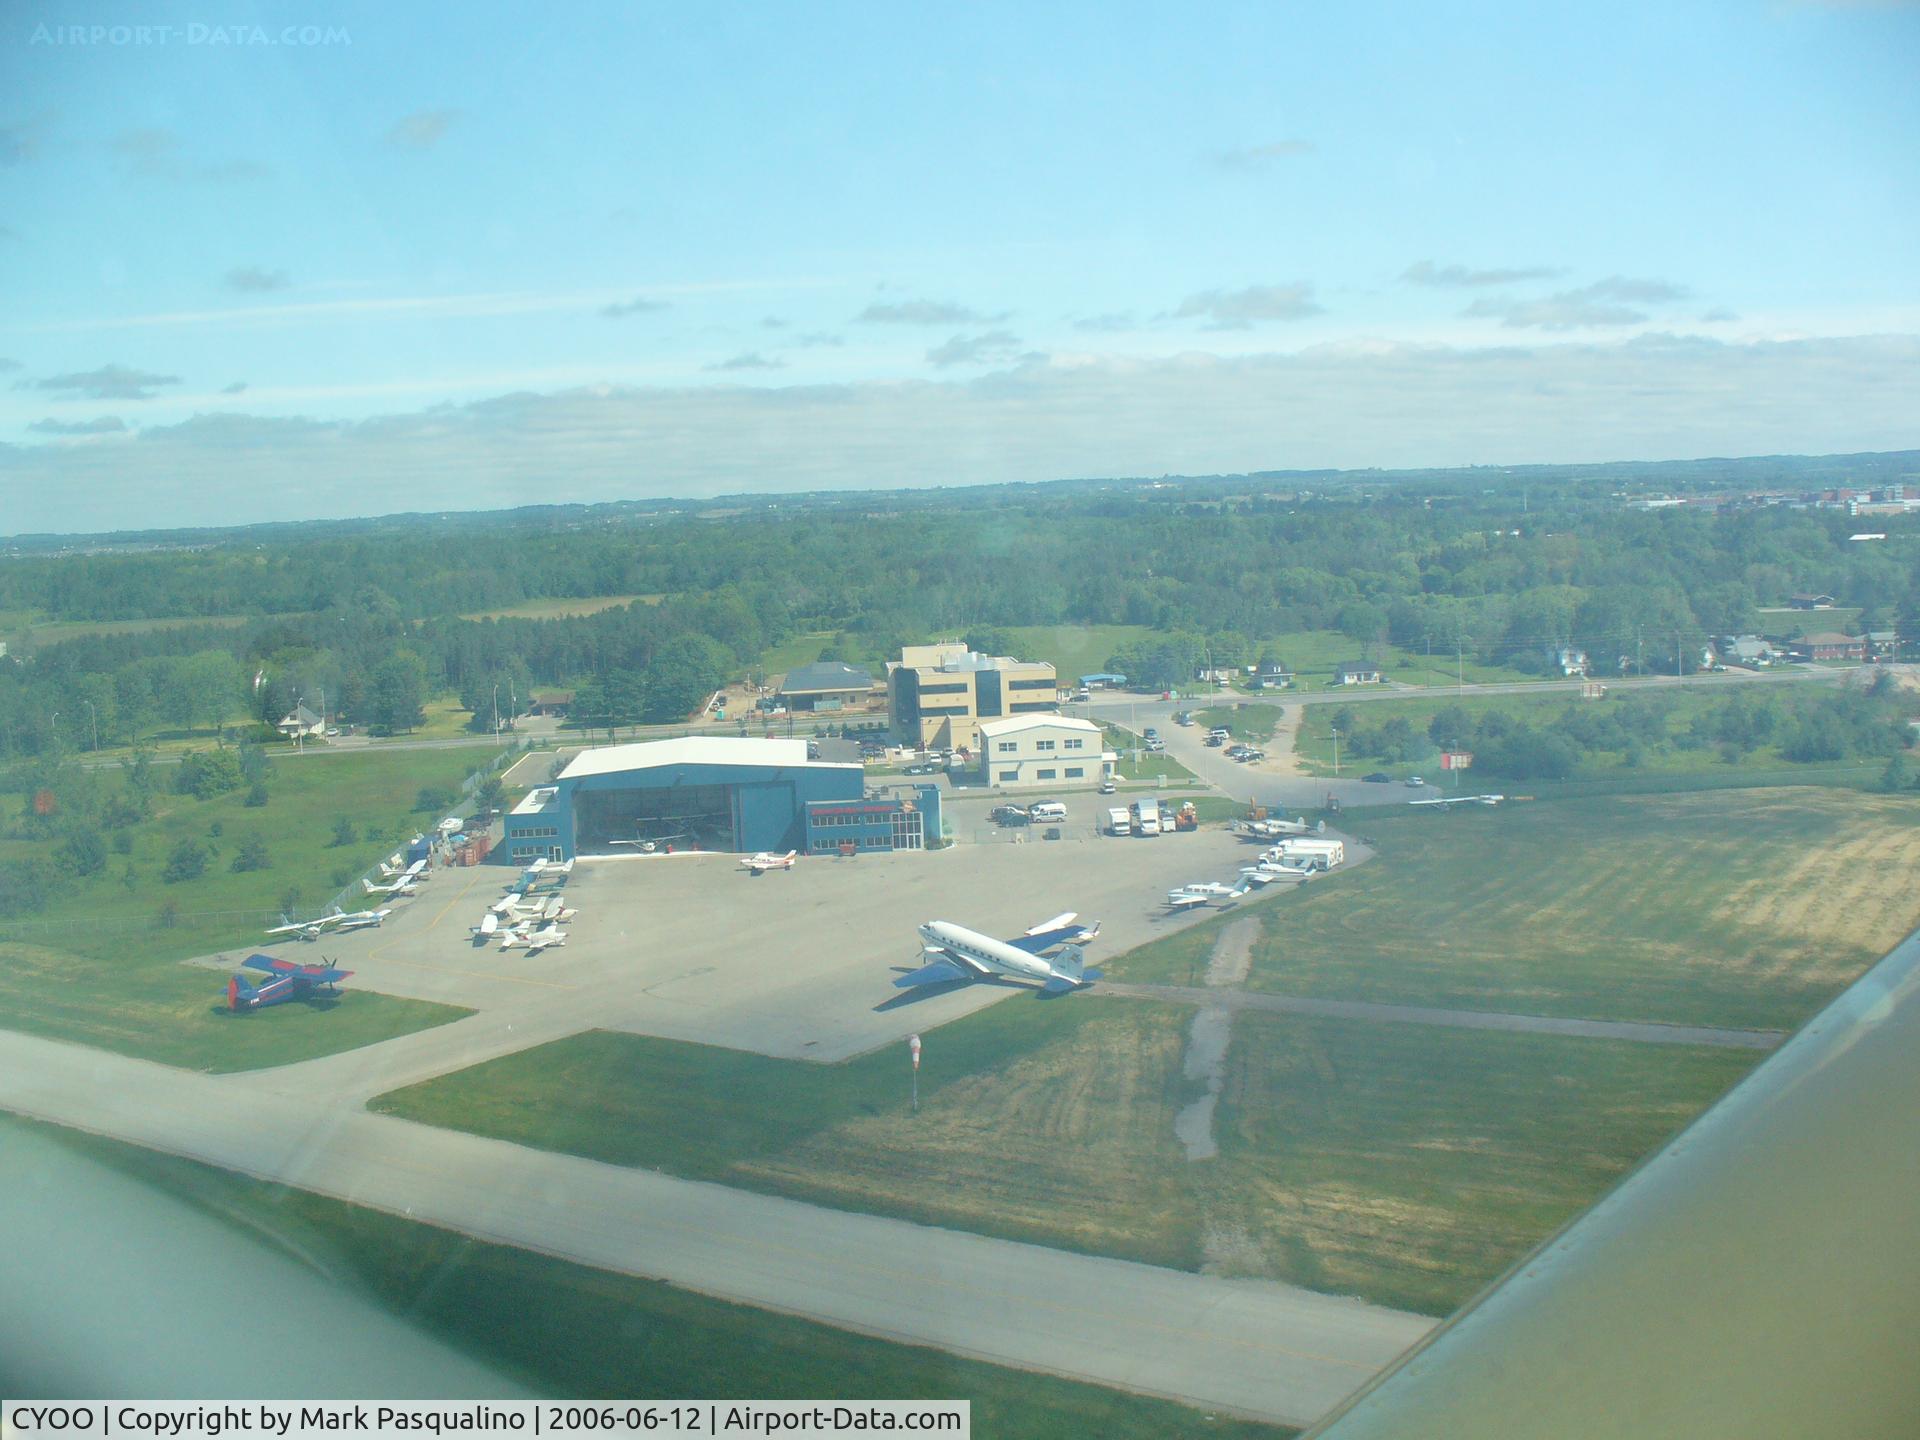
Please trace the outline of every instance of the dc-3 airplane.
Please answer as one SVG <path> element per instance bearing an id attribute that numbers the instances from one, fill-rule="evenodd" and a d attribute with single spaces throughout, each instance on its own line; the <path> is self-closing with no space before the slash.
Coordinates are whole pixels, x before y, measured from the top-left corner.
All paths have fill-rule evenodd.
<path id="1" fill-rule="evenodd" d="M 1080 926 L 1073 911 L 1045 921 L 1012 940 L 1001 940 L 946 921 L 930 921 L 918 927 L 928 965 L 893 981 L 897 987 L 906 988 L 987 979 L 1038 980 L 1043 993 L 1058 995 L 1098 980 L 1101 971 L 1086 968 L 1083 945 L 1098 936 L 1098 925 Z"/>
<path id="2" fill-rule="evenodd" d="M 1496 806 L 1504 802 L 1505 796 L 1500 794 L 1485 794 L 1473 796 L 1445 797 L 1434 797 L 1407 801 L 1410 806 L 1440 807 L 1444 810 L 1455 805 L 1475 804 L 1490 807 Z"/>
<path id="3" fill-rule="evenodd" d="M 742 866 L 755 876 L 774 870 L 783 870 L 790 871 L 796 866 L 797 852 L 791 850 L 784 855 L 775 855 L 769 852 L 759 852 L 741 862 Z"/>
<path id="4" fill-rule="evenodd" d="M 288 959 L 255 953 L 242 962 L 243 969 L 265 972 L 274 978 L 257 984 L 243 974 L 230 977 L 226 997 L 229 1009 L 238 1012 L 298 999 L 307 999 L 320 992 L 333 993 L 339 981 L 349 977 L 353 972 L 339 969 L 328 963 L 303 965 Z"/>

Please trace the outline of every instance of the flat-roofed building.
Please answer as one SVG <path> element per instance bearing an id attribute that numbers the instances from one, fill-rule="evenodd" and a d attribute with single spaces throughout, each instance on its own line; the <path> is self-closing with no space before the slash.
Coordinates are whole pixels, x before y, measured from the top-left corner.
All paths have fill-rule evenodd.
<path id="1" fill-rule="evenodd" d="M 789 672 L 777 687 L 777 696 L 793 711 L 833 711 L 864 706 L 873 688 L 872 676 L 866 669 L 835 661 L 817 661 Z"/>
<path id="2" fill-rule="evenodd" d="M 1103 749 L 1102 731 L 1091 721 L 1052 714 L 1035 714 L 985 721 L 979 726 L 983 783 L 996 787 L 1093 785 L 1112 776 L 1117 756 Z"/>
<path id="3" fill-rule="evenodd" d="M 977 749 L 982 721 L 1058 711 L 1056 668 L 1050 663 L 978 654 L 957 641 L 935 645 L 903 647 L 900 660 L 889 665 L 889 697 L 894 735 L 900 742 L 922 748 Z"/>

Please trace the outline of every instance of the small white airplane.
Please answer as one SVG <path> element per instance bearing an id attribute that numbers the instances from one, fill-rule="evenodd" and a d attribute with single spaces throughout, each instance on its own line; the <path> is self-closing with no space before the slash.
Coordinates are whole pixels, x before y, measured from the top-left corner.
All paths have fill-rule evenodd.
<path id="1" fill-rule="evenodd" d="M 560 862 L 542 859 L 535 861 L 524 870 L 518 883 L 519 889 L 528 890 L 541 886 L 563 884 L 570 875 L 575 861 L 571 860 Z"/>
<path id="2" fill-rule="evenodd" d="M 1309 868 L 1284 864 L 1272 861 L 1264 861 L 1256 866 L 1242 868 L 1240 872 L 1243 880 L 1252 885 L 1263 886 L 1276 880 L 1289 879 L 1304 883 L 1312 878 L 1313 871 Z"/>
<path id="3" fill-rule="evenodd" d="M 773 870 L 792 870 L 796 864 L 797 852 L 791 850 L 784 855 L 775 855 L 769 852 L 759 852 L 741 862 L 742 866 L 755 875 L 760 875 Z"/>
<path id="4" fill-rule="evenodd" d="M 1057 994 L 1077 989 L 1099 978 L 1100 971 L 1086 968 L 1083 944 L 1096 936 L 1099 928 L 1079 926 L 1075 912 L 1069 912 L 1037 925 L 1013 940 L 1001 940 L 950 922 L 934 920 L 918 926 L 927 965 L 894 981 L 895 986 L 905 988 L 994 978 L 1041 982 L 1042 993 Z"/>
<path id="5" fill-rule="evenodd" d="M 265 931 L 270 936 L 296 936 L 302 940 L 315 941 L 345 918 L 337 909 L 310 921 L 304 922 L 291 922 L 283 915 L 283 924 Z"/>
<path id="6" fill-rule="evenodd" d="M 1437 806 L 1445 809 L 1457 804 L 1475 804 L 1492 807 L 1504 802 L 1505 796 L 1498 794 L 1485 794 L 1485 795 L 1450 797 L 1434 797 L 1407 801 L 1410 806 Z"/>
<path id="7" fill-rule="evenodd" d="M 490 908 L 483 916 L 480 924 L 470 927 L 470 933 L 476 937 L 483 939 L 491 937 L 499 930 L 500 922 L 500 916 L 495 909 Z"/>
<path id="8" fill-rule="evenodd" d="M 376 885 L 371 879 L 363 877 L 363 887 L 366 893 L 394 896 L 410 896 L 416 893 L 415 879 L 403 876 L 383 884 Z"/>
<path id="9" fill-rule="evenodd" d="M 517 948 L 526 948 L 531 955 L 551 946 L 563 946 L 567 940 L 567 934 L 554 925 L 548 925 L 536 931 L 513 930 L 508 932 L 502 940 L 500 947 L 502 951 Z"/>
<path id="10" fill-rule="evenodd" d="M 1235 888 L 1218 882 L 1204 882 L 1183 887 L 1167 892 L 1166 903 L 1169 912 L 1181 912 L 1205 907 L 1230 899 L 1238 899 L 1252 888 L 1249 882 Z"/>
<path id="11" fill-rule="evenodd" d="M 380 926 L 386 917 L 392 913 L 390 907 L 336 915 L 336 921 L 339 932 L 346 932 L 363 928 L 371 928 Z"/>
<path id="12" fill-rule="evenodd" d="M 396 853 L 390 860 L 381 862 L 379 868 L 384 879 L 391 881 L 402 879 L 426 880 L 432 878 L 428 872 L 429 862 L 425 857 L 402 867 L 397 866 L 400 856 Z"/>
<path id="13" fill-rule="evenodd" d="M 1291 835 L 1306 835 L 1315 832 L 1316 827 L 1299 818 L 1292 820 L 1275 818 L 1263 820 L 1243 822 L 1239 832 L 1247 840 L 1274 839 Z"/>
<path id="14" fill-rule="evenodd" d="M 577 915 L 577 909 L 566 905 L 563 897 L 557 894 L 550 897 L 540 911 L 540 918 L 550 922 L 569 921 Z"/>

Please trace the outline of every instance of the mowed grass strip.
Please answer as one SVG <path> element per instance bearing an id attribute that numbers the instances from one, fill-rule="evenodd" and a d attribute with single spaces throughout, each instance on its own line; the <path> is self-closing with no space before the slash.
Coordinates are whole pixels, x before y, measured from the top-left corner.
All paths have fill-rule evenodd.
<path id="1" fill-rule="evenodd" d="M 286 1064 L 352 1049 L 455 1020 L 471 1013 L 465 1009 L 353 989 L 351 980 L 336 999 L 299 1000 L 236 1015 L 225 1007 L 226 973 L 128 954 L 118 962 L 0 941 L 0 1027 L 91 1046 L 186 1069 L 226 1072 Z M 317 946 L 304 946 L 290 955 L 301 962 L 319 959 Z"/>
<path id="2" fill-rule="evenodd" d="M 1214 1131 L 1222 1152 L 1206 1169 L 1207 1261 L 1219 1273 L 1261 1275 L 1435 1315 L 1446 1315 L 1586 1207 L 1765 1058 L 1752 1052 L 1304 1018 L 1243 1011 L 1237 1014 Z"/>
<path id="3" fill-rule="evenodd" d="M 1785 1030 L 1803 1022 L 1920 923 L 1920 896 L 1909 880 L 1920 860 L 1920 805 L 1909 799 L 1796 787 L 1659 796 L 1627 796 L 1368 815 L 1362 826 L 1379 845 L 1379 857 L 1351 872 L 1336 872 L 1263 903 L 1264 934 L 1256 946 L 1251 986 L 1296 995 L 1505 1012 Z M 1191 969 L 1193 940 L 1184 935 L 1140 949 L 1108 965 L 1115 979 L 1182 983 Z"/>
<path id="4" fill-rule="evenodd" d="M 1184 1199 L 1183 1154 L 1173 1135 L 1173 1117 L 1190 1096 L 1180 1075 L 1186 1011 L 1083 994 L 1052 1001 L 1022 993 L 926 1035 L 917 1116 L 910 1109 L 911 1070 L 904 1045 L 827 1067 L 711 1047 L 601 1031 L 570 1038 L 378 1097 L 372 1108 L 407 1118 L 557 1150 L 881 1214 L 1186 1268 L 1198 1264 L 1198 1217 Z"/>
<path id="5" fill-rule="evenodd" d="M 1293 1430 L 1208 1417 L 1176 1404 L 958 1358 L 933 1349 L 883 1341 L 508 1247 L 106 1140 L 0 1117 L 0 1146 L 8 1132 L 58 1135 L 69 1146 L 244 1229 L 510 1378 L 546 1395 L 574 1398 L 971 1399 L 976 1434 L 1020 1440 L 1078 1437 L 1148 1440 L 1204 1434 L 1235 1440 L 1284 1440 Z"/>

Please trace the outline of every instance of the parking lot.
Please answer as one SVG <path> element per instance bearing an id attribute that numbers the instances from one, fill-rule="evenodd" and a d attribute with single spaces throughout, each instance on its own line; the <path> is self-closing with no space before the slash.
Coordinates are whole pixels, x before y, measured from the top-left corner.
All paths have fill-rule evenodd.
<path id="1" fill-rule="evenodd" d="M 278 948 L 296 959 L 325 954 L 356 973 L 348 985 L 521 1017 L 544 1031 L 606 1028 L 727 1046 L 788 1058 L 840 1060 L 1001 1000 L 1046 1004 L 1025 987 L 985 984 L 903 993 L 889 982 L 920 963 L 917 925 L 938 918 L 1007 937 L 1069 909 L 1102 927 L 1088 954 L 1094 965 L 1208 914 L 1166 917 L 1161 903 L 1167 890 L 1185 882 L 1231 878 L 1250 855 L 1244 844 L 1218 826 L 1151 839 L 1095 837 L 1094 817 L 1109 797 L 1074 794 L 1060 841 L 1047 842 L 1033 829 L 1001 831 L 995 843 L 961 844 L 943 851 L 802 858 L 793 870 L 752 877 L 735 856 L 715 854 L 605 858 L 577 863 L 563 894 L 580 913 L 565 924 L 569 943 L 536 955 L 476 941 L 468 932 L 519 872 L 494 865 L 439 870 L 417 897 L 399 901 L 384 927 Z"/>

